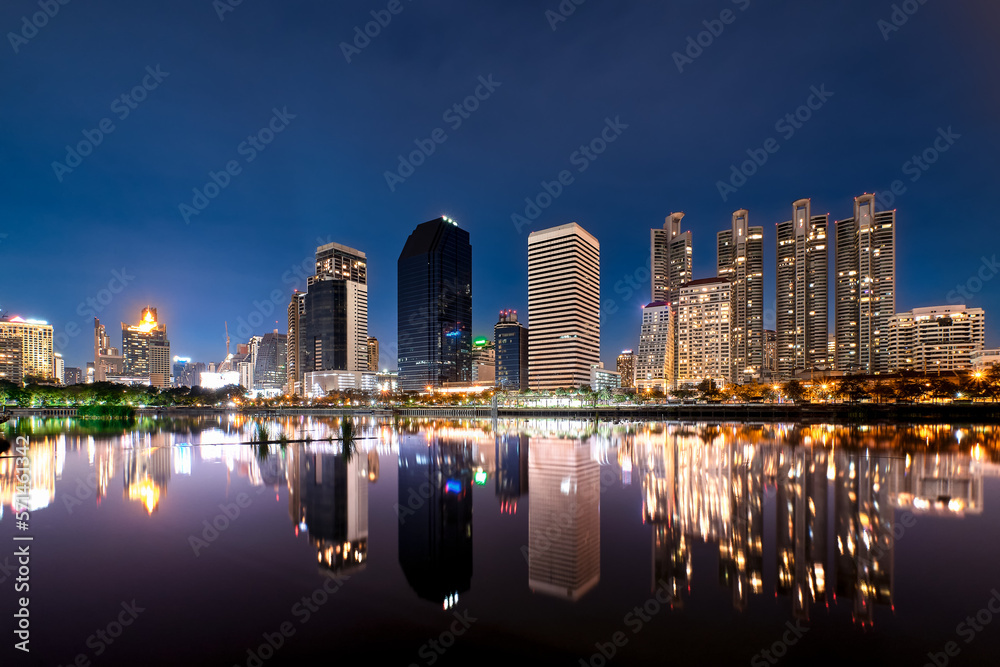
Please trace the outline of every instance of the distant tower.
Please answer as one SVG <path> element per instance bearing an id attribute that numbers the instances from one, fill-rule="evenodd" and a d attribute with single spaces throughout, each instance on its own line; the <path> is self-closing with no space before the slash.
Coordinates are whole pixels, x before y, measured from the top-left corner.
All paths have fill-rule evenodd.
<path id="1" fill-rule="evenodd" d="M 638 391 L 657 389 L 666 392 L 671 389 L 673 382 L 674 354 L 673 325 L 670 304 L 663 302 L 653 302 L 643 307 L 638 357 L 636 363 L 635 385 Z"/>
<path id="2" fill-rule="evenodd" d="M 377 372 L 379 369 L 379 342 L 377 338 L 369 337 L 367 342 L 368 360 L 368 370 L 372 372 Z"/>
<path id="3" fill-rule="evenodd" d="M 681 211 L 670 215 L 666 220 L 662 229 L 651 229 L 651 302 L 666 302 L 671 304 L 673 325 L 675 329 L 673 336 L 676 345 L 679 338 L 676 329 L 678 321 L 677 314 L 677 302 L 680 288 L 691 280 L 692 272 L 692 235 L 690 231 L 681 233 L 681 223 L 685 214 Z M 676 347 L 673 354 L 674 366 L 671 372 L 671 382 L 677 378 L 679 357 Z"/>
<path id="4" fill-rule="evenodd" d="M 495 383 L 498 388 L 512 391 L 527 390 L 529 386 L 528 348 L 529 340 L 528 329 L 518 321 L 517 312 L 513 310 L 500 311 L 498 322 L 494 328 L 494 340 L 496 367 Z"/>
<path id="5" fill-rule="evenodd" d="M 158 321 L 156 308 L 148 307 L 142 311 L 139 325 L 128 325 L 122 323 L 123 344 L 122 344 L 124 375 L 133 378 L 148 378 L 151 385 L 161 388 L 169 388 L 171 379 L 171 364 L 170 347 L 165 325 Z"/>
<path id="6" fill-rule="evenodd" d="M 635 384 L 635 366 L 636 356 L 632 350 L 624 350 L 617 358 L 616 370 L 621 376 L 621 388 L 634 388 Z"/>

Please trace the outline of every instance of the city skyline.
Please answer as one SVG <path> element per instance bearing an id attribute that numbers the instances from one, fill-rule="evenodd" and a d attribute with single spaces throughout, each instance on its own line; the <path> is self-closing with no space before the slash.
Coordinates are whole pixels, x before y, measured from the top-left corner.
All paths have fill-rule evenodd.
<path id="1" fill-rule="evenodd" d="M 387 351 L 393 343 L 395 288 L 390 271 L 398 248 L 381 247 L 380 238 L 398 238 L 416 222 L 444 214 L 457 219 L 476 238 L 474 332 L 486 335 L 499 309 L 526 311 L 526 294 L 510 277 L 526 271 L 525 234 L 574 219 L 603 242 L 602 294 L 616 303 L 604 322 L 601 357 L 607 364 L 622 347 L 634 347 L 634 324 L 619 316 L 648 303 L 639 248 L 670 211 L 683 210 L 694 243 L 693 276 L 708 277 L 714 262 L 711 239 L 735 208 L 746 208 L 764 229 L 787 219 L 788 203 L 803 196 L 833 221 L 850 217 L 847 202 L 859 193 L 877 191 L 883 206 L 899 210 L 898 310 L 954 302 L 996 313 L 1000 295 L 977 275 L 997 275 L 978 236 L 993 207 L 988 197 L 996 90 L 976 84 L 995 61 L 966 46 L 990 49 L 986 31 L 997 8 L 979 3 L 952 8 L 925 6 L 899 30 L 880 30 L 890 8 L 859 2 L 810 9 L 749 6 L 702 55 L 677 70 L 675 58 L 714 16 L 704 6 L 677 7 L 667 22 L 659 8 L 636 3 L 581 8 L 554 29 L 538 6 L 516 3 L 449 13 L 411 6 L 349 63 L 340 47 L 371 15 L 363 3 L 275 8 L 274 15 L 246 5 L 220 19 L 206 3 L 183 0 L 141 19 L 136 13 L 83 10 L 69 21 L 61 14 L 15 51 L 0 78 L 12 92 L 3 177 L 10 184 L 0 236 L 0 256 L 11 271 L 0 305 L 7 312 L 51 322 L 68 366 L 87 361 L 92 317 L 117 323 L 151 302 L 171 325 L 172 349 L 200 361 L 218 358 L 224 342 L 223 323 L 263 321 L 257 336 L 285 320 L 286 303 L 269 303 L 272 290 L 304 289 L 317 236 L 366 250 L 373 272 L 370 331 Z M 116 129 L 60 179 L 52 168 L 106 117 Z M 187 223 L 178 209 L 213 183 L 209 171 L 230 183 Z M 237 147 L 272 122 L 283 130 L 248 163 Z M 622 132 L 595 160 L 569 162 L 580 147 L 611 131 L 607 119 Z M 144 81 L 154 88 L 123 120 L 109 102 Z M 399 165 L 431 135 L 439 125 L 447 136 L 421 166 Z M 0 9 L 0 24 L 16 34 L 26 9 L 13 5 Z M 242 276 L 247 258 L 261 256 L 261 236 L 277 227 L 266 247 L 267 266 Z M 584 75 L 563 76 L 564 64 L 584 55 L 596 65 Z M 134 241 L 152 233 L 167 252 L 138 255 Z M 450 34 L 452 50 L 426 44 L 432 24 Z M 849 59 L 831 59 L 847 33 L 859 36 Z M 774 310 L 775 278 L 767 274 L 764 287 L 765 310 Z M 293 52 L 255 53 L 260 43 L 295 44 Z M 511 33 L 523 34 L 532 48 L 508 54 Z M 470 96 L 479 108 L 465 119 L 451 109 Z M 40 108 L 32 99 L 37 86 L 52 91 L 52 103 Z M 943 223 L 952 231 L 933 245 L 923 242 Z M 181 36 L 201 45 L 196 55 L 176 48 Z M 795 29 L 805 21 L 823 28 L 809 37 Z M 765 243 L 765 267 L 774 265 L 774 244 Z M 242 172 L 227 176 L 224 166 L 235 157 Z M 734 77 L 733 64 L 762 76 Z M 1000 334 L 988 330 L 987 347 L 1000 346 Z M 384 173 L 404 174 L 390 191 Z M 898 99 L 905 92 L 911 102 L 901 118 Z M 860 86 L 872 92 L 864 101 L 849 93 Z M 47 272 L 35 270 L 42 256 L 52 258 Z M 811 119 L 787 123 L 801 107 Z M 772 136 L 781 150 L 759 152 Z M 941 31 L 942 20 L 966 28 Z M 580 85 L 591 78 L 614 86 Z M 229 50 L 245 54 L 236 67 Z M 743 97 L 754 104 L 723 104 Z M 564 168 L 572 183 L 557 180 Z"/>

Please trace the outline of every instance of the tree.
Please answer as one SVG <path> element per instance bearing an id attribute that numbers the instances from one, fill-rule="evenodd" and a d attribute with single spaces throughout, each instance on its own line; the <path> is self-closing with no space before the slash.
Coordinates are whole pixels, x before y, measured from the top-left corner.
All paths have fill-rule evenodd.
<path id="1" fill-rule="evenodd" d="M 954 397 L 957 391 L 956 387 L 947 378 L 941 377 L 935 377 L 930 380 L 929 393 L 933 400 L 941 400 Z"/>
<path id="2" fill-rule="evenodd" d="M 788 380 L 782 387 L 782 392 L 784 396 L 795 403 L 799 403 L 804 399 L 806 392 L 805 388 L 799 380 Z"/>
<path id="3" fill-rule="evenodd" d="M 927 388 L 917 380 L 911 377 L 901 377 L 893 382 L 893 387 L 897 400 L 906 401 L 912 401 L 917 399 L 925 393 Z"/>
<path id="4" fill-rule="evenodd" d="M 875 398 L 877 403 L 881 403 L 886 402 L 895 397 L 896 393 L 893 387 L 886 381 L 879 379 L 874 383 L 871 389 L 871 395 Z"/>
<path id="5" fill-rule="evenodd" d="M 867 387 L 867 383 L 863 377 L 859 376 L 847 376 L 841 380 L 836 389 L 836 394 L 840 397 L 852 403 L 855 403 L 868 396 Z"/>

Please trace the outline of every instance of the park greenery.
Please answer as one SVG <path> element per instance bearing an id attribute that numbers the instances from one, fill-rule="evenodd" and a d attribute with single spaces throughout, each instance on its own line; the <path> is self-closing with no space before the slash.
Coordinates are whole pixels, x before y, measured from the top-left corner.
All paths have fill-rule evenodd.
<path id="1" fill-rule="evenodd" d="M 585 386 L 574 389 L 512 391 L 492 390 L 476 393 L 423 393 L 343 391 L 331 392 L 326 397 L 310 399 L 288 396 L 250 398 L 244 388 L 232 385 L 215 390 L 198 387 L 159 388 L 147 386 L 128 386 L 106 382 L 61 386 L 40 382 L 31 382 L 20 386 L 8 381 L 0 381 L 0 404 L 25 408 L 72 407 L 84 408 L 96 417 L 112 417 L 129 413 L 136 408 L 212 408 L 271 409 L 300 406 L 327 407 L 487 406 L 495 398 L 506 406 L 535 405 L 548 399 L 580 408 L 629 404 L 700 403 L 888 403 L 970 401 L 976 402 L 1000 400 L 1000 364 L 983 371 L 937 376 L 906 374 L 885 377 L 854 375 L 808 383 L 796 380 L 779 383 L 758 383 L 719 385 L 709 380 L 667 393 L 661 390 L 609 389 L 594 391 Z M 97 406 L 121 406 L 121 411 L 98 410 Z"/>

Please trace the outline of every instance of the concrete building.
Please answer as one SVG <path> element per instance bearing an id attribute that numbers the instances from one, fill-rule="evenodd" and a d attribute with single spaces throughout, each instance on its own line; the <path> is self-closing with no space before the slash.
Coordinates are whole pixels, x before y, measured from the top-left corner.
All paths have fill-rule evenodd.
<path id="1" fill-rule="evenodd" d="M 624 388 L 635 388 L 635 382 L 636 356 L 632 350 L 624 350 L 617 358 L 616 368 L 621 378 L 621 386 Z"/>
<path id="2" fill-rule="evenodd" d="M 513 310 L 500 311 L 498 322 L 494 327 L 495 365 L 495 386 L 500 389 L 518 391 L 529 389 L 529 378 L 528 352 L 529 338 L 528 329 L 518 321 L 517 312 Z"/>
<path id="3" fill-rule="evenodd" d="M 473 384 L 495 386 L 496 374 L 496 358 L 494 342 L 485 336 L 473 339 L 472 358 Z"/>
<path id="4" fill-rule="evenodd" d="M 613 390 L 621 387 L 621 373 L 605 369 L 603 363 L 591 366 L 590 389 L 596 392 L 606 389 Z"/>
<path id="5" fill-rule="evenodd" d="M 55 351 L 54 356 L 54 377 L 59 382 L 65 384 L 64 379 L 65 364 L 61 353 Z"/>
<path id="6" fill-rule="evenodd" d="M 21 384 L 23 379 L 22 364 L 22 345 L 20 337 L 0 337 L 0 380 L 8 381 L 17 385 Z"/>
<path id="7" fill-rule="evenodd" d="M 777 332 L 773 330 L 764 330 L 764 377 L 769 380 L 775 378 L 777 374 Z"/>
<path id="8" fill-rule="evenodd" d="M 99 319 L 95 317 L 94 350 L 94 382 L 105 382 L 109 376 L 119 376 L 124 375 L 124 360 L 119 348 L 113 347 L 104 325 L 101 324 Z"/>
<path id="9" fill-rule="evenodd" d="M 651 229 L 651 302 L 666 302 L 672 305 L 672 322 L 676 328 L 678 321 L 677 314 L 677 301 L 680 287 L 692 280 L 692 235 L 690 231 L 681 233 L 681 222 L 685 214 L 679 211 L 670 215 L 666 220 L 662 229 Z M 675 344 L 673 377 L 677 377 L 679 356 L 676 347 L 678 340 L 676 329 L 674 335 Z"/>
<path id="10" fill-rule="evenodd" d="M 302 377 L 302 370 L 299 358 L 299 348 L 301 320 L 305 310 L 305 293 L 296 291 L 292 295 L 288 308 L 287 321 L 286 356 L 286 368 L 287 376 L 286 393 L 292 395 L 298 395 L 301 389 Z"/>
<path id="11" fill-rule="evenodd" d="M 379 350 L 379 343 L 377 338 L 369 337 L 368 340 L 368 370 L 372 372 L 377 372 L 379 369 L 379 359 L 380 355 Z"/>
<path id="12" fill-rule="evenodd" d="M 280 392 L 287 381 L 287 335 L 279 333 L 276 329 L 260 338 L 254 358 L 252 390 L 274 395 Z"/>
<path id="13" fill-rule="evenodd" d="M 656 389 L 667 392 L 673 387 L 672 376 L 674 348 L 672 318 L 670 305 L 664 302 L 653 302 L 643 307 L 638 354 L 636 361 L 635 387 L 640 392 Z"/>
<path id="14" fill-rule="evenodd" d="M 122 324 L 122 338 L 123 376 L 129 378 L 147 378 L 151 386 L 166 388 L 170 386 L 171 378 L 171 364 L 170 345 L 167 335 L 166 326 L 157 320 L 157 309 L 147 306 L 142 311 L 139 324 L 135 325 Z"/>
<path id="15" fill-rule="evenodd" d="M 992 349 L 986 350 L 984 349 L 974 354 L 971 359 L 973 370 L 978 371 L 984 371 L 995 365 L 1000 364 L 1000 349 Z"/>
<path id="16" fill-rule="evenodd" d="M 865 194 L 854 199 L 854 217 L 836 222 L 835 255 L 835 308 L 836 364 L 837 370 L 853 373 L 875 374 L 889 371 L 888 334 L 889 321 L 895 313 L 895 211 L 876 212 L 875 195 Z"/>
<path id="17" fill-rule="evenodd" d="M 589 385 L 591 365 L 600 363 L 600 249 L 598 240 L 576 223 L 571 223 L 531 233 L 528 240 L 529 362 L 530 387 L 537 390 L 580 387 Z"/>
<path id="18" fill-rule="evenodd" d="M 342 392 L 350 390 L 361 392 L 376 392 L 378 387 L 376 374 L 366 371 L 335 371 L 308 371 L 304 374 L 303 395 L 309 398 L 323 398 L 330 392 Z"/>
<path id="19" fill-rule="evenodd" d="M 730 280 L 732 293 L 731 320 L 731 344 L 729 380 L 740 384 L 761 378 L 764 363 L 763 304 L 763 227 L 749 227 L 748 210 L 743 209 L 733 212 L 731 228 L 717 233 L 717 277 Z"/>
<path id="20" fill-rule="evenodd" d="M 84 381 L 82 370 L 78 367 L 66 367 L 64 370 L 64 384 L 68 386 L 78 384 L 82 384 Z"/>
<path id="21" fill-rule="evenodd" d="M 829 325 L 828 284 L 829 260 L 828 233 L 829 215 L 812 215 L 810 199 L 801 199 L 793 202 L 793 220 L 777 224 L 777 283 L 776 288 L 777 378 L 783 380 L 791 379 L 796 372 L 826 369 Z"/>
<path id="22" fill-rule="evenodd" d="M 727 279 L 709 278 L 689 282 L 680 288 L 677 307 L 678 317 L 677 329 L 678 371 L 675 386 L 696 386 L 706 379 L 711 380 L 719 387 L 723 386 L 729 377 L 730 365 L 731 285 Z"/>
<path id="23" fill-rule="evenodd" d="M 888 336 L 889 372 L 915 371 L 923 374 L 967 370 L 974 368 L 973 357 L 981 353 L 985 346 L 985 314 L 981 308 L 967 308 L 963 304 L 918 308 L 898 314 L 889 319 Z"/>
<path id="24" fill-rule="evenodd" d="M 19 316 L 14 316 L 0 320 L 0 339 L 15 339 L 19 341 L 21 347 L 20 358 L 22 380 L 29 376 L 43 378 L 55 378 L 55 372 L 53 337 L 53 327 L 46 322 L 33 319 L 24 319 Z"/>

